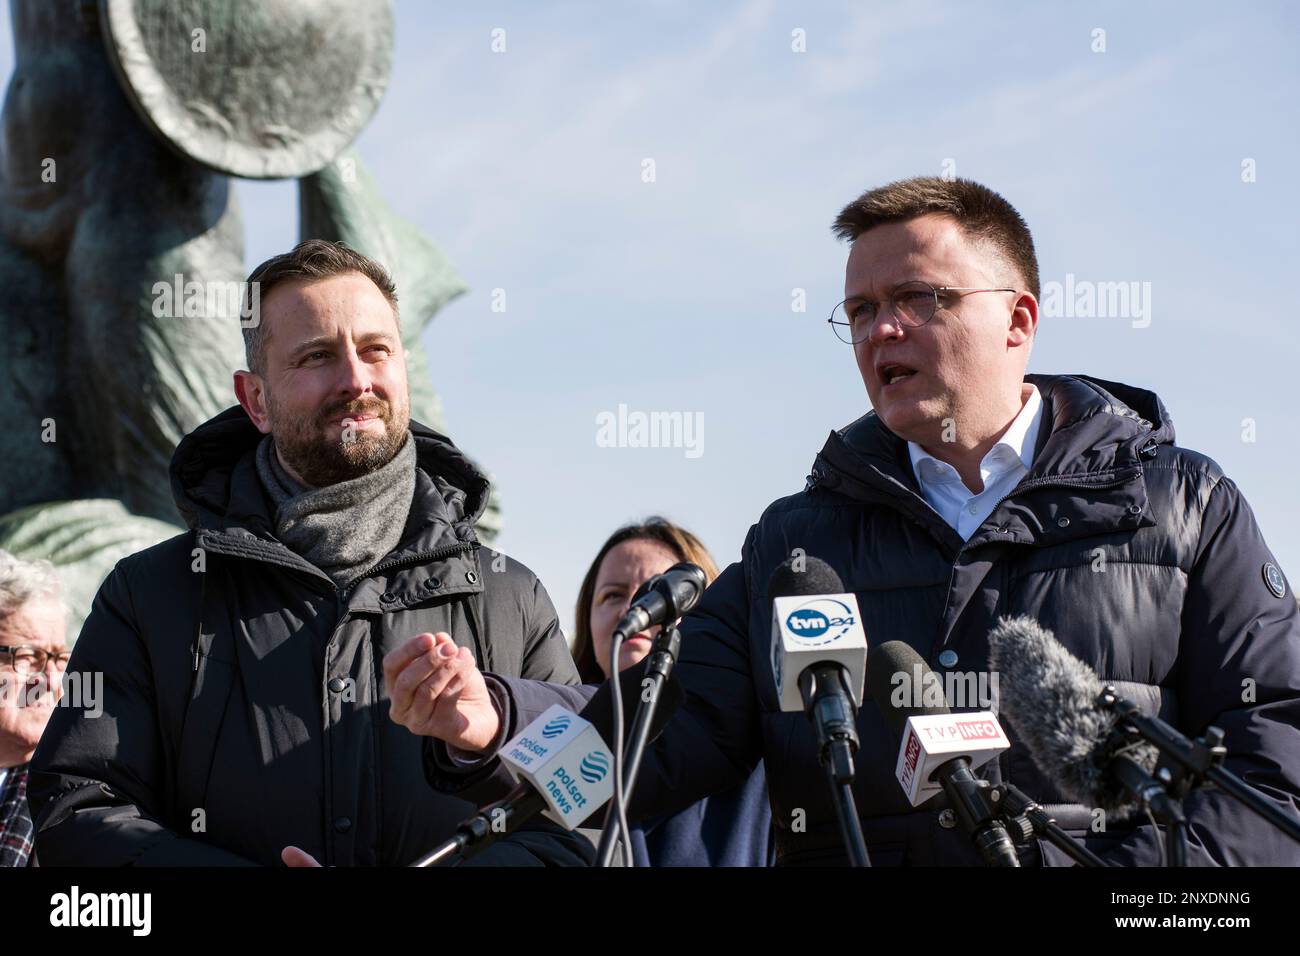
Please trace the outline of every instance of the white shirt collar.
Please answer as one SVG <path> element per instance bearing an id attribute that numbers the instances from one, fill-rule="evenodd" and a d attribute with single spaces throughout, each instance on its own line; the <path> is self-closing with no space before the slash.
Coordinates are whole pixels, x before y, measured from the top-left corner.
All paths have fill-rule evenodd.
<path id="1" fill-rule="evenodd" d="M 986 483 L 990 474 L 1003 474 L 1018 463 L 1027 471 L 1032 465 L 1042 416 L 1042 399 L 1035 385 L 1030 384 L 1030 393 L 1020 411 L 1000 439 L 981 460 L 981 472 Z M 909 441 L 908 449 L 915 476 L 922 485 L 936 483 L 961 482 L 960 477 L 953 466 L 931 455 L 919 444 Z"/>

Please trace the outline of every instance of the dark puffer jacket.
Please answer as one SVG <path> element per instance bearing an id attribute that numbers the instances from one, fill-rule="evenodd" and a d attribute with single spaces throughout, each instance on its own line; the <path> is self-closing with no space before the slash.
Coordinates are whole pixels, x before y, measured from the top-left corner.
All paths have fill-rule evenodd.
<path id="1" fill-rule="evenodd" d="M 1077 376 L 1030 376 L 1044 399 L 1044 422 L 1031 472 L 965 542 L 919 494 L 904 443 L 872 413 L 829 437 L 803 492 L 774 502 L 750 531 L 740 561 L 725 570 L 682 624 L 682 656 L 676 671 L 688 698 L 641 766 L 632 816 L 668 812 L 742 781 L 761 756 L 766 763 L 779 865 L 842 862 L 845 858 L 810 724 L 803 716 L 780 713 L 769 662 L 770 610 L 766 594 L 770 573 L 798 549 L 829 562 L 859 601 L 870 644 L 903 639 L 939 671 L 986 672 L 989 630 L 1001 615 L 1026 614 L 1052 629 L 1063 644 L 1151 714 L 1157 712 L 1190 735 L 1216 724 L 1226 732 L 1227 765 L 1295 818 L 1300 810 L 1300 613 L 1238 487 L 1207 457 L 1175 446 L 1173 426 L 1161 401 L 1149 391 Z M 867 701 L 857 718 L 861 742 L 854 793 L 873 865 L 980 864 L 967 836 L 940 823 L 943 798 L 912 811 L 894 777 L 897 748 L 875 705 Z M 1300 848 L 1220 792 L 1195 792 L 1187 800 L 1193 864 L 1298 864 Z M 1117 864 L 1158 864 L 1161 856 L 1152 829 L 1108 821 L 1105 832 L 1093 833 L 1088 808 L 1066 804 L 1008 727 L 1014 745 L 985 776 L 1008 780 L 1055 811 L 1061 823 Z M 502 677 L 511 699 L 512 730 L 558 699 L 580 704 L 576 692 Z M 499 772 L 486 767 L 464 780 L 484 795 L 500 784 Z M 1067 860 L 1045 843 L 1024 853 L 1026 863 Z M 950 667 L 939 664 L 944 650 L 957 654 Z"/>
<path id="2" fill-rule="evenodd" d="M 174 497 L 192 531 L 122 560 L 105 581 L 73 651 L 70 671 L 104 673 L 103 716 L 93 717 L 75 708 L 57 708 L 33 758 L 30 800 L 43 865 L 279 865 L 281 848 L 296 844 L 327 865 L 407 865 L 445 839 L 475 808 L 461 799 L 430 792 L 423 778 L 421 739 L 390 719 L 381 658 L 416 633 L 446 631 L 488 670 L 572 684 L 579 680 L 550 599 L 532 572 L 501 554 L 481 553 L 472 526 L 488 501 L 488 481 L 449 440 L 412 421 L 418 473 L 410 514 L 398 547 L 344 589 L 275 539 L 270 509 L 256 473 L 253 451 L 262 437 L 238 406 L 201 426 L 180 443 L 171 466 Z M 589 843 L 546 824 L 503 840 L 475 862 L 514 864 L 585 864 L 593 856 Z"/>

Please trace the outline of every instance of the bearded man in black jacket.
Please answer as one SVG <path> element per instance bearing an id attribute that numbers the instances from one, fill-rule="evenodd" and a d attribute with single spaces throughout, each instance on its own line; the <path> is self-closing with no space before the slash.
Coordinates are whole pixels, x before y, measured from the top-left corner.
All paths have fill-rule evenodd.
<path id="1" fill-rule="evenodd" d="M 421 741 L 391 720 L 381 660 L 399 646 L 418 648 L 408 678 L 422 665 L 450 701 L 462 688 L 446 677 L 474 664 L 515 676 L 571 684 L 579 679 L 552 605 L 536 576 L 502 554 L 483 561 L 473 526 L 488 504 L 489 481 L 448 439 L 409 419 L 409 396 L 394 285 L 381 265 L 345 247 L 314 239 L 259 266 L 249 279 L 249 302 L 259 315 L 244 331 L 250 369 L 234 375 L 239 404 L 185 436 L 170 466 L 173 495 L 190 531 L 122 560 L 102 585 L 74 649 L 70 670 L 105 675 L 101 716 L 64 708 L 54 716 L 32 760 L 29 796 L 42 865 L 407 865 L 447 838 L 476 808 L 461 799 L 431 792 L 424 783 Z M 502 841 L 476 858 L 476 864 L 584 865 L 593 855 L 588 842 L 540 823 Z"/>

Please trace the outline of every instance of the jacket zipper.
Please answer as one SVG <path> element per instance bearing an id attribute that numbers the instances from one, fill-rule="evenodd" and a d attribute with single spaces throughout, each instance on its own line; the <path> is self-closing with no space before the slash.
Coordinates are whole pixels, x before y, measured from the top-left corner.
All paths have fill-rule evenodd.
<path id="1" fill-rule="evenodd" d="M 457 544 L 378 564 L 359 574 L 343 585 L 334 587 L 336 602 L 336 617 L 340 623 L 344 613 L 347 596 L 358 582 L 378 572 L 393 570 L 475 550 L 477 544 L 461 542 Z"/>
<path id="2" fill-rule="evenodd" d="M 373 574 L 438 559 L 473 550 L 477 545 L 469 543 L 459 543 L 404 558 L 383 562 L 358 575 L 342 586 L 335 586 L 336 608 L 336 622 L 329 639 L 329 646 L 333 643 L 343 625 L 346 614 L 346 596 L 357 582 Z M 333 775 L 331 763 L 326 782 L 327 818 L 333 815 L 332 785 Z M 323 717 L 326 728 L 326 739 L 329 732 L 328 695 L 323 693 L 322 704 L 325 710 Z M 334 842 L 327 840 L 326 851 L 331 864 L 334 856 Z M 327 758 L 330 758 L 327 740 L 325 741 Z"/>
<path id="3" fill-rule="evenodd" d="M 336 592 L 345 593 L 349 590 L 359 581 L 381 571 L 387 571 L 438 559 L 473 550 L 478 545 L 471 543 L 462 542 L 457 544 L 403 558 L 381 563 L 361 573 L 340 587 L 336 587 Z"/>

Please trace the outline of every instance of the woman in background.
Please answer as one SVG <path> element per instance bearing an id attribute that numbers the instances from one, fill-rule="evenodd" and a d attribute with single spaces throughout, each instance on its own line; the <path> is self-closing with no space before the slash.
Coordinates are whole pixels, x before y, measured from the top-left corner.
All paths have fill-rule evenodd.
<path id="1" fill-rule="evenodd" d="M 691 533 L 657 516 L 640 523 L 620 528 L 603 544 L 583 580 L 575 610 L 574 658 L 583 683 L 603 683 L 609 676 L 612 631 L 629 606 L 633 594 L 644 581 L 685 560 L 702 567 L 710 584 L 719 571 L 704 545 Z M 632 823 L 631 846 L 636 866 L 768 866 L 772 864 L 771 819 L 763 765 L 761 761 L 747 781 L 737 789 L 705 799 L 675 814 Z M 646 658 L 659 627 L 629 637 L 622 645 L 618 665 L 620 671 Z"/>

